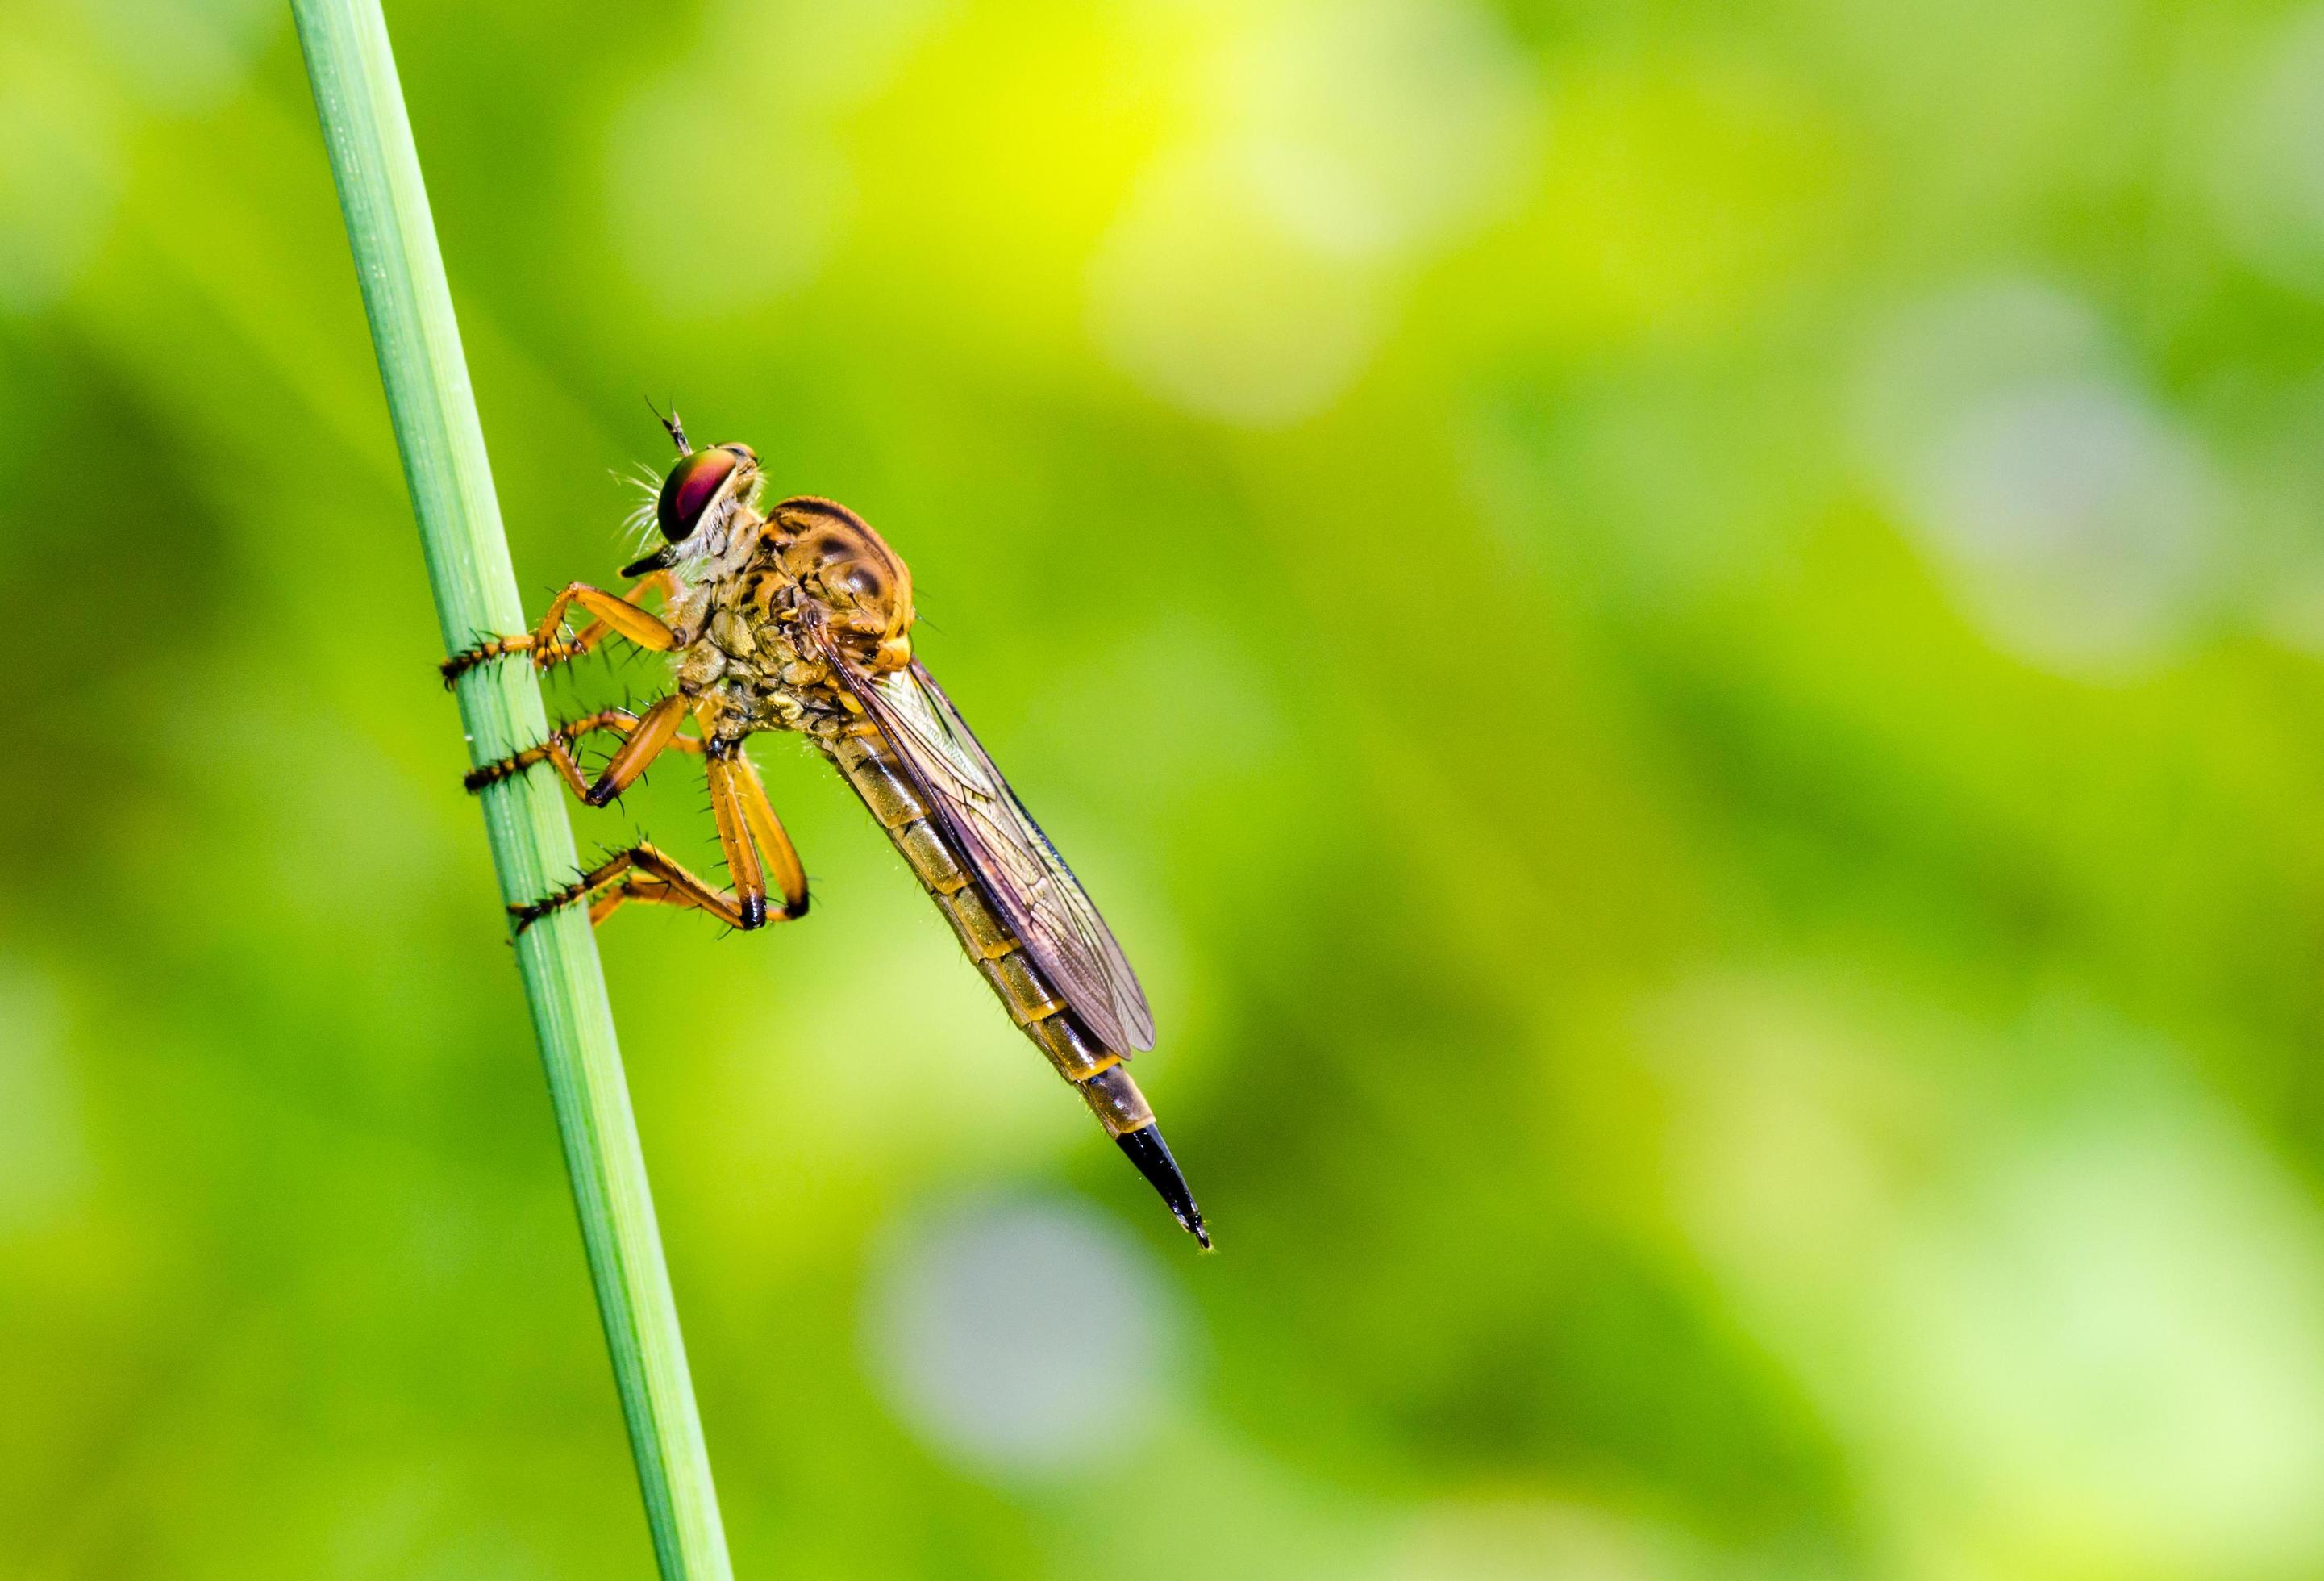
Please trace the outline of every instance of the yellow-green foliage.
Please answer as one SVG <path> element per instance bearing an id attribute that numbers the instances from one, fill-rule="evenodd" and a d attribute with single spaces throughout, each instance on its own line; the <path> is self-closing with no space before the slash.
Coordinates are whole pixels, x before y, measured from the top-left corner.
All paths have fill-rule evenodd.
<path id="1" fill-rule="evenodd" d="M 1598 5 L 1402 0 L 402 4 L 390 16 L 525 604 L 624 563 L 625 472 L 666 452 L 647 399 L 761 453 L 778 488 L 846 501 L 911 560 L 927 660 L 1097 897 L 1147 978 L 1161 1041 L 1137 1067 L 1221 1241 L 1200 1260 L 1009 1026 L 846 789 L 790 743 L 755 748 L 816 888 L 804 924 L 723 941 L 693 917 L 623 914 L 602 941 L 737 1572 L 752 1576 L 2287 1577 L 2324 1573 L 2324 31 L 2311 13 L 2237 4 Z M 0 803 L 0 1567 L 42 1576 L 637 1576 L 651 1560 L 476 809 L 391 432 L 290 21 L 263 0 L 0 5 L 0 664 L 14 683 Z M 672 763 L 620 810 L 573 815 L 584 852 L 635 830 L 715 867 L 695 764 Z M 654 683 L 641 660 L 550 682 L 559 711 Z M 1084 1415 L 1087 1358 L 1120 1362 L 1116 1417 Z"/>

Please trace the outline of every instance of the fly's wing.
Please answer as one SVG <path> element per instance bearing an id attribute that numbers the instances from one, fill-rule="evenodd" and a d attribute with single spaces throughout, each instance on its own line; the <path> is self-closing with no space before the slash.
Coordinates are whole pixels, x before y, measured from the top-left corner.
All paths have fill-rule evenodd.
<path id="1" fill-rule="evenodd" d="M 1008 784 L 944 692 L 916 661 L 908 670 L 872 676 L 859 672 L 827 643 L 825 655 L 896 751 L 1028 952 L 1063 993 L 1069 1004 L 1109 1049 L 1124 1054 L 1153 1047 L 1152 1016 L 1134 972 L 1087 893 Z"/>

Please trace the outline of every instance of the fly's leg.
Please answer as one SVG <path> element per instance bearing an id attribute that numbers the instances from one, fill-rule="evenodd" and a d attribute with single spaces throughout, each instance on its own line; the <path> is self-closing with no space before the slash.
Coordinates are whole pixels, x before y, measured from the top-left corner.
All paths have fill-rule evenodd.
<path id="1" fill-rule="evenodd" d="M 625 901 L 678 905 L 704 911 L 738 929 L 754 929 L 772 920 L 794 920 L 807 914 L 808 898 L 806 876 L 795 849 L 775 815 L 759 777 L 737 743 L 710 744 L 707 771 L 715 821 L 734 885 L 733 893 L 717 891 L 647 843 L 618 854 L 562 890 L 530 905 L 512 907 L 520 930 L 558 907 L 587 898 L 592 923 L 601 922 Z M 783 903 L 770 917 L 768 906 L 767 867 L 772 867 Z M 622 750 L 627 754 L 646 732 L 642 722 Z M 669 705 L 684 701 L 672 697 L 648 713 L 646 724 Z"/>
<path id="2" fill-rule="evenodd" d="M 691 704 L 684 695 L 675 693 L 656 702 L 641 716 L 595 782 L 580 792 L 583 802 L 592 807 L 604 807 L 637 780 L 654 759 L 678 739 L 677 732 Z"/>
<path id="3" fill-rule="evenodd" d="M 729 919 L 739 929 L 755 929 L 769 921 L 766 864 L 773 865 L 783 899 L 776 920 L 791 920 L 805 916 L 808 904 L 806 878 L 794 848 L 775 816 L 753 766 L 742 754 L 739 741 L 713 742 L 708 749 L 706 771 L 715 822 L 736 894 L 739 920 Z"/>
<path id="4" fill-rule="evenodd" d="M 621 601 L 634 607 L 642 596 L 650 592 L 659 594 L 666 607 L 678 597 L 678 587 L 674 573 L 666 569 L 655 571 L 640 579 L 626 593 L 620 596 Z M 571 643 L 575 656 L 591 651 L 616 629 L 609 621 L 600 618 L 583 630 Z"/>
<path id="5" fill-rule="evenodd" d="M 733 865 L 729 820 L 724 809 L 731 803 L 739 834 L 748 833 L 744 846 L 754 845 L 764 859 L 776 890 L 784 897 L 783 918 L 792 920 L 806 914 L 809 902 L 807 877 L 797 852 L 772 806 L 757 770 L 739 744 L 711 746 L 707 763 L 715 815 L 718 816 L 722 842 L 729 845 L 729 863 Z"/>
<path id="6" fill-rule="evenodd" d="M 471 771 L 463 784 L 473 792 L 514 775 L 542 761 L 550 762 L 575 793 L 590 807 L 604 807 L 633 783 L 661 752 L 669 748 L 700 754 L 706 743 L 676 734 L 691 703 L 680 693 L 657 700 L 641 717 L 624 708 L 608 709 L 577 719 L 554 731 L 547 743 Z M 585 782 L 570 749 L 581 736 L 598 729 L 614 730 L 627 737 L 594 783 Z"/>
<path id="7" fill-rule="evenodd" d="M 631 601 L 649 590 L 659 590 L 667 599 L 676 587 L 669 571 L 660 571 L 642 579 L 625 598 L 578 581 L 570 583 L 552 600 L 539 624 L 530 633 L 486 640 L 444 661 L 440 668 L 447 685 L 474 665 L 510 653 L 530 652 L 537 669 L 545 669 L 590 652 L 609 634 L 618 634 L 650 651 L 669 652 L 679 644 L 669 624 Z M 561 634 L 568 608 L 577 603 L 595 618 L 578 636 L 568 638 Z"/>
<path id="8" fill-rule="evenodd" d="M 590 806 L 603 806 L 629 787 L 661 751 L 673 749 L 699 754 L 706 743 L 675 733 L 686 709 L 684 698 L 674 696 L 660 700 L 641 717 L 627 708 L 609 708 L 558 726 L 545 743 L 475 769 L 464 777 L 464 787 L 473 793 L 514 776 L 542 762 L 549 762 L 574 793 Z M 584 777 L 572 750 L 583 737 L 598 731 L 613 731 L 628 738 L 594 784 Z"/>
<path id="9" fill-rule="evenodd" d="M 560 908 L 586 898 L 592 924 L 600 922 L 628 901 L 698 909 L 737 929 L 752 929 L 767 922 L 764 893 L 738 895 L 717 890 L 647 842 L 613 856 L 567 886 L 533 903 L 511 907 L 518 933 Z"/>
<path id="10" fill-rule="evenodd" d="M 473 792 L 516 775 L 544 761 L 549 763 L 577 798 L 587 799 L 592 787 L 582 772 L 572 751 L 581 739 L 597 731 L 613 731 L 628 736 L 639 727 L 640 717 L 627 708 L 612 708 L 579 717 L 557 727 L 544 744 L 472 771 L 464 780 L 464 787 Z M 672 734 L 664 744 L 665 748 L 699 754 L 706 744 L 698 738 Z"/>
<path id="11" fill-rule="evenodd" d="M 564 888 L 535 902 L 511 907 L 520 931 L 557 909 L 586 899 L 593 925 L 629 901 L 699 909 L 742 930 L 768 923 L 768 869 L 783 900 L 773 920 L 797 920 L 809 909 L 807 879 L 799 858 L 739 741 L 680 735 L 678 729 L 690 708 L 706 733 L 718 717 L 715 703 L 675 693 L 654 703 L 641 716 L 622 707 L 603 710 L 560 726 L 542 744 L 472 771 L 465 783 L 474 792 L 547 761 L 586 804 L 602 807 L 628 788 L 665 749 L 705 754 L 713 812 L 735 891 L 716 890 L 647 842 L 617 854 Z M 626 738 L 594 783 L 585 781 L 572 750 L 580 738 L 600 730 L 612 730 Z"/>

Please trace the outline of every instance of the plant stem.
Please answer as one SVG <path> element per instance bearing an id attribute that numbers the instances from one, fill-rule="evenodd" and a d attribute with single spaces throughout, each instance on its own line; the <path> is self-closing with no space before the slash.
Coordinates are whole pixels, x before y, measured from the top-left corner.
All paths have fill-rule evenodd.
<path id="1" fill-rule="evenodd" d="M 519 632 L 525 623 L 406 109 L 378 0 L 291 0 L 347 229 L 447 652 L 484 634 Z M 660 1573 L 666 1581 L 725 1581 L 732 1572 L 598 954 L 586 913 L 567 907 L 525 930 L 513 945 L 541 1054 Z M 577 866 L 570 827 L 553 777 L 529 773 L 492 785 L 480 798 L 503 901 L 530 901 L 567 882 Z M 532 667 L 512 661 L 471 668 L 456 688 L 473 763 L 492 762 L 545 739 L 548 721 Z"/>

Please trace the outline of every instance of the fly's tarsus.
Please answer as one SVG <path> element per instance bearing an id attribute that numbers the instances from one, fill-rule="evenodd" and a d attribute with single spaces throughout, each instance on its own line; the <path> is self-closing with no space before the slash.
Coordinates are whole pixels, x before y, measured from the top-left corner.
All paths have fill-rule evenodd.
<path id="1" fill-rule="evenodd" d="M 514 933 L 520 936 L 533 924 L 579 898 L 584 891 L 577 885 L 556 892 L 535 902 L 511 905 L 506 909 L 514 920 Z"/>
<path id="2" fill-rule="evenodd" d="M 467 670 L 491 660 L 521 652 L 530 654 L 537 670 L 543 670 L 577 657 L 586 650 L 578 643 L 557 635 L 544 641 L 530 633 L 487 639 L 442 661 L 438 668 L 447 689 Z"/>
<path id="3" fill-rule="evenodd" d="M 510 650 L 503 639 L 493 638 L 478 643 L 442 661 L 438 667 L 446 689 L 450 689 L 462 674 L 490 659 L 498 657 Z"/>

